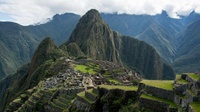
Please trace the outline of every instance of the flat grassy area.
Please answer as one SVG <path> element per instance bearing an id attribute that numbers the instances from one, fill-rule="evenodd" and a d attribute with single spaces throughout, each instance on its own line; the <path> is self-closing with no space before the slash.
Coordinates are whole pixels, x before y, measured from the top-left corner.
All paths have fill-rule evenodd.
<path id="1" fill-rule="evenodd" d="M 144 98 L 156 101 L 158 101 L 166 103 L 170 105 L 170 107 L 177 107 L 177 105 L 172 101 L 165 99 L 153 96 L 148 95 L 146 94 L 142 94 L 141 97 Z"/>
<path id="2" fill-rule="evenodd" d="M 86 97 L 85 96 L 85 91 L 78 93 L 77 95 L 85 100 L 89 103 L 91 104 L 95 102 L 91 100 Z"/>
<path id="3" fill-rule="evenodd" d="M 200 79 L 200 75 L 199 75 L 192 73 L 184 73 L 186 74 L 196 81 Z"/>
<path id="4" fill-rule="evenodd" d="M 95 93 L 94 94 L 93 89 L 90 89 L 86 91 L 88 92 L 95 96 L 97 96 L 99 95 Z"/>
<path id="5" fill-rule="evenodd" d="M 107 78 L 110 82 L 114 82 L 116 84 L 123 84 L 117 80 L 113 78 Z"/>
<path id="6" fill-rule="evenodd" d="M 173 88 L 173 82 L 175 81 L 171 80 L 143 80 L 139 83 L 143 83 L 143 84 L 155 87 L 167 90 L 171 90 L 172 92 Z"/>
<path id="7" fill-rule="evenodd" d="M 199 112 L 200 110 L 200 102 L 194 102 L 190 104 L 192 107 L 192 108 L 195 112 Z"/>
<path id="8" fill-rule="evenodd" d="M 75 67 L 75 70 L 78 70 L 84 73 L 88 73 L 87 72 L 90 74 L 97 74 L 93 69 L 88 67 L 89 66 L 83 65 L 75 65 L 74 69 Z"/>
<path id="9" fill-rule="evenodd" d="M 181 75 L 176 75 L 176 81 L 180 84 L 185 84 L 189 82 L 185 81 L 187 80 L 181 79 Z"/>
<path id="10" fill-rule="evenodd" d="M 108 90 L 115 89 L 119 89 L 127 91 L 137 91 L 138 87 L 136 86 L 123 86 L 109 85 L 101 85 L 98 87 L 108 89 Z"/>

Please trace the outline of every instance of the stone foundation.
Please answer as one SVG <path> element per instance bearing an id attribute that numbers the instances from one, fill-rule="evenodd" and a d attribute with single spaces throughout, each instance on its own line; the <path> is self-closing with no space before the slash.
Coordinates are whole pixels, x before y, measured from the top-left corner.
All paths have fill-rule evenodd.
<path id="1" fill-rule="evenodd" d="M 150 86 L 146 85 L 145 87 L 145 91 L 148 93 L 149 93 L 157 97 L 158 97 L 170 100 L 174 100 L 175 95 L 174 92 L 174 91 L 167 90 L 163 89 Z"/>
<path id="2" fill-rule="evenodd" d="M 168 112 L 169 106 L 170 105 L 162 102 L 161 102 L 148 99 L 142 98 L 140 98 L 139 101 L 139 107 L 142 108 L 142 107 L 147 108 L 160 112 Z"/>

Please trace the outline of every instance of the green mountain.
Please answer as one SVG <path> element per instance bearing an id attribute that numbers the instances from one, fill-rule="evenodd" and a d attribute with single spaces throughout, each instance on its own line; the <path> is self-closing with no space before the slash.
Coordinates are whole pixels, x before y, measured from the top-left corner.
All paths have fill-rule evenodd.
<path id="1" fill-rule="evenodd" d="M 47 105 L 50 101 L 53 95 L 58 93 L 58 90 L 54 90 L 57 88 L 61 89 L 67 85 L 71 88 L 79 85 L 74 85 L 74 83 L 83 83 L 79 80 L 83 80 L 83 76 L 91 77 L 94 76 L 93 79 L 97 76 L 100 77 L 105 77 L 101 81 L 107 84 L 123 84 L 121 83 L 127 84 L 131 84 L 136 83 L 142 78 L 137 74 L 133 73 L 129 70 L 126 69 L 119 65 L 106 61 L 77 58 L 70 57 L 55 45 L 53 41 L 49 38 L 45 38 L 40 44 L 35 52 L 31 62 L 20 69 L 13 75 L 11 75 L 0 82 L 1 99 L 0 102 L 0 110 L 4 109 L 6 111 L 12 111 L 16 109 L 20 104 L 20 106 L 24 105 L 22 108 L 26 111 L 30 111 L 26 109 L 42 109 L 41 106 Z M 64 82 L 60 83 L 53 88 L 52 89 L 48 89 L 49 86 L 44 84 L 47 80 L 47 82 L 51 79 L 55 79 L 59 79 L 59 74 L 71 75 L 66 77 L 66 81 L 64 86 Z M 120 82 L 117 77 L 122 77 L 127 78 L 126 82 Z M 15 104 L 10 104 L 15 98 L 20 98 L 20 101 Z M 77 80 L 75 82 L 71 82 L 72 77 L 77 77 L 73 80 Z M 50 86 L 54 84 L 50 80 Z M 74 99 L 74 93 L 70 94 Z M 83 86 L 82 88 L 81 91 L 83 90 Z M 87 70 L 89 70 L 88 72 L 87 74 Z M 36 106 L 34 107 L 32 108 L 32 106 Z M 97 75 L 102 74 L 99 76 Z M 60 77 L 62 80 L 61 76 Z"/>
<path id="2" fill-rule="evenodd" d="M 0 103 L 2 104 L 0 107 L 2 109 L 3 104 L 6 105 L 18 95 L 23 91 L 24 91 L 29 88 L 31 88 L 38 84 L 38 83 L 40 80 L 44 80 L 45 77 L 49 77 L 53 75 L 54 74 L 58 74 L 58 68 L 61 72 L 63 68 L 64 69 L 65 69 L 65 65 L 59 61 L 56 61 L 59 57 L 66 56 L 55 44 L 50 38 L 45 38 L 40 44 L 35 52 L 31 62 L 23 67 L 17 71 L 17 73 L 8 77 L 1 81 L 2 85 L 1 86 L 1 91 L 2 91 L 1 95 L 5 96 L 3 97 L 1 96 L 2 99 Z"/>
<path id="3" fill-rule="evenodd" d="M 0 49 L 1 47 L 0 54 L 0 79 L 1 79 L 7 75 L 9 74 L 13 74 L 19 67 L 29 62 L 34 52 L 33 52 L 37 46 L 38 41 L 36 37 L 35 39 L 35 36 L 28 32 L 27 29 L 20 25 L 15 23 L 4 22 L 0 22 L 0 26 L 3 28 L 0 28 Z"/>
<path id="4" fill-rule="evenodd" d="M 120 15 L 116 14 L 102 14 L 104 20 L 108 23 L 111 28 L 112 29 L 119 32 L 124 35 L 127 35 L 135 37 L 146 42 L 154 47 L 162 58 L 167 62 L 169 63 L 173 63 L 173 61 L 176 57 L 176 36 L 184 27 L 184 25 L 182 21 L 178 19 L 173 19 L 169 17 L 165 11 L 161 12 L 163 13 L 154 16 L 144 15 L 128 15 L 124 14 Z"/>
<path id="5" fill-rule="evenodd" d="M 56 45 L 60 45 L 67 41 L 71 33 L 80 19 L 80 16 L 69 13 L 59 15 L 55 15 L 49 22 L 42 24 L 33 25 L 27 26 L 22 26 L 18 24 L 9 22 L 0 22 L 0 49 L 1 47 L 0 56 L 0 79 L 4 78 L 7 75 L 12 74 L 20 67 L 30 61 L 39 43 L 46 37 L 51 37 L 55 41 Z M 116 14 L 101 14 L 104 21 L 109 25 L 111 29 L 120 33 L 123 35 L 128 35 L 137 38 L 146 42 L 154 47 L 158 53 L 167 63 L 172 64 L 179 56 L 177 58 L 177 52 L 179 52 L 178 47 L 180 43 L 179 42 L 178 38 L 182 32 L 184 32 L 185 27 L 191 23 L 199 19 L 200 15 L 194 12 L 192 12 L 189 16 L 179 19 L 175 19 L 169 18 L 165 11 L 161 12 L 163 13 L 154 16 L 144 15 L 138 15 Z M 75 53 L 70 55 L 76 55 Z"/>
<path id="6" fill-rule="evenodd" d="M 79 20 L 80 16 L 74 14 L 66 13 L 68 14 L 59 15 L 55 15 L 52 19 L 52 20 L 44 24 L 41 24 L 33 26 L 22 26 L 18 24 L 9 22 L 0 22 L 0 49 L 1 47 L 0 56 L 0 79 L 4 78 L 7 75 L 13 74 L 19 68 L 30 61 L 38 45 L 45 37 L 49 36 L 54 37 L 53 40 L 57 43 L 55 44 L 60 45 L 62 43 L 67 40 L 67 38 L 70 34 Z"/>
<path id="7" fill-rule="evenodd" d="M 69 101 L 65 101 L 68 99 L 61 99 L 69 96 L 71 101 L 74 97 L 71 89 L 68 96 L 63 96 L 60 91 L 65 88 L 80 87 L 83 89 L 82 81 L 84 77 L 88 77 L 96 83 L 94 84 L 107 84 L 130 85 L 138 84 L 141 79 L 142 74 L 145 78 L 154 79 L 174 79 L 174 74 L 173 69 L 169 66 L 162 62 L 155 49 L 144 42 L 127 36 L 122 36 L 118 33 L 111 30 L 107 24 L 102 19 L 97 10 L 90 10 L 82 17 L 70 37 L 69 41 L 68 41 L 59 47 L 49 38 L 45 38 L 40 44 L 36 50 L 30 63 L 25 65 L 14 74 L 0 81 L 0 89 L 1 93 L 0 108 L 9 111 L 17 110 L 20 111 L 30 111 L 34 110 L 38 111 L 45 108 L 49 110 L 52 106 L 58 109 L 65 109 L 64 106 L 70 105 Z M 63 105 L 64 101 L 68 102 L 67 105 Z M 75 89 L 76 93 L 79 91 Z M 51 111 L 57 111 L 56 109 Z M 129 69 L 123 68 L 128 67 Z M 61 79 L 65 78 L 65 80 Z"/>
<path id="8" fill-rule="evenodd" d="M 199 69 L 200 65 L 200 60 L 199 55 L 200 57 L 200 50 L 199 52 L 200 47 L 200 43 L 199 45 L 200 39 L 200 20 L 198 20 L 192 23 L 186 28 L 184 32 L 182 32 L 178 38 L 180 44 L 178 50 L 177 54 L 177 58 L 174 63 L 173 65 L 177 72 L 188 72 L 197 71 Z"/>
<path id="9" fill-rule="evenodd" d="M 90 10 L 82 17 L 74 30 L 71 35 L 69 39 L 66 43 L 61 46 L 66 46 L 70 43 L 74 43 L 78 45 L 83 53 L 87 56 L 93 59 L 110 61 L 127 67 L 133 70 L 136 70 L 141 72 L 145 78 L 152 79 L 172 79 L 174 78 L 174 74 L 172 68 L 163 63 L 156 51 L 155 49 L 144 42 L 127 36 L 122 36 L 118 33 L 117 32 L 113 32 L 109 27 L 102 19 L 98 11 L 94 10 Z M 164 72 L 164 71 L 168 71 L 169 72 Z"/>

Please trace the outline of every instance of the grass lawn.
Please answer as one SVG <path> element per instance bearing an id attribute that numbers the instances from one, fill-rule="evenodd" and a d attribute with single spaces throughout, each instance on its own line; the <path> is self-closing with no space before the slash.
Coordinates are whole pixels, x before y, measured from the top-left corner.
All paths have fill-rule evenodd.
<path id="1" fill-rule="evenodd" d="M 90 89 L 86 91 L 88 92 L 95 96 L 97 96 L 99 95 L 95 93 L 94 94 L 93 89 Z"/>
<path id="2" fill-rule="evenodd" d="M 91 104 L 95 102 L 91 100 L 86 97 L 85 96 L 85 91 L 78 93 L 77 95 L 85 100 Z"/>
<path id="3" fill-rule="evenodd" d="M 172 92 L 173 88 L 173 82 L 175 81 L 171 80 L 143 80 L 139 83 L 143 83 L 143 84 L 155 87 L 167 90 L 171 90 Z"/>
<path id="4" fill-rule="evenodd" d="M 116 84 L 120 84 L 122 83 L 117 80 L 113 78 L 107 78 L 110 82 L 114 82 Z"/>
<path id="5" fill-rule="evenodd" d="M 170 105 L 170 107 L 177 107 L 177 105 L 172 101 L 166 99 L 160 98 L 153 96 L 148 95 L 146 94 L 142 94 L 141 97 L 144 98 L 156 101 L 158 101 L 166 103 Z"/>
<path id="6" fill-rule="evenodd" d="M 192 108 L 195 112 L 199 112 L 200 110 L 200 102 L 194 102 L 190 104 L 192 107 Z"/>
<path id="7" fill-rule="evenodd" d="M 90 72 L 88 73 L 90 74 L 96 74 L 96 73 L 92 68 L 88 68 L 88 66 L 82 65 L 75 65 L 74 69 L 75 67 L 75 70 L 78 70 L 84 73 Z"/>
<path id="8" fill-rule="evenodd" d="M 184 73 L 186 74 L 196 81 L 200 79 L 200 75 L 197 75 L 193 73 Z"/>
<path id="9" fill-rule="evenodd" d="M 185 81 L 187 80 L 181 79 L 181 75 L 176 75 L 176 81 L 180 84 L 185 84 L 189 82 Z"/>
<path id="10" fill-rule="evenodd" d="M 127 91 L 137 91 L 138 87 L 136 86 L 123 86 L 109 85 L 101 85 L 98 87 L 108 89 L 108 90 L 115 89 L 119 89 Z"/>

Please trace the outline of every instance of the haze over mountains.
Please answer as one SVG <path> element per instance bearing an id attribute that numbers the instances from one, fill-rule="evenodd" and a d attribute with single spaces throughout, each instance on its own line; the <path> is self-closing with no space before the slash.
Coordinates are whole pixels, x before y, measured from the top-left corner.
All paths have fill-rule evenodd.
<path id="1" fill-rule="evenodd" d="M 132 71 L 125 70 L 125 67 L 133 71 L 138 73 L 144 77 L 150 79 L 175 79 L 175 74 L 172 68 L 168 64 L 164 63 L 154 48 L 143 41 L 138 40 L 128 36 L 122 36 L 118 33 L 111 30 L 109 26 L 104 22 L 97 10 L 92 9 L 85 14 L 79 21 L 75 28 L 72 32 L 68 41 L 67 41 L 59 47 L 48 37 L 43 40 L 39 45 L 33 56 L 31 62 L 25 65 L 21 68 L 13 75 L 8 76 L 4 80 L 0 81 L 0 110 L 6 108 L 11 101 L 26 90 L 35 86 L 41 81 L 46 80 L 51 77 L 57 77 L 58 74 L 63 73 L 70 69 L 72 70 L 76 69 L 74 64 L 80 64 L 81 60 L 83 64 L 91 62 L 106 61 L 103 63 L 114 63 L 110 65 L 100 65 L 104 66 L 105 70 L 102 68 L 98 68 L 97 73 L 103 75 L 109 73 L 111 77 L 116 78 L 113 74 L 115 72 L 122 75 L 122 77 L 129 76 L 127 73 Z M 114 68 L 118 66 L 118 69 L 114 69 L 110 71 L 109 67 Z M 93 74 L 88 75 L 86 72 L 86 76 L 95 75 Z M 85 74 L 80 74 L 82 78 Z M 67 59 L 72 61 L 66 61 Z M 87 57 L 89 59 L 84 59 Z M 69 87 L 74 87 L 73 85 Z M 80 62 L 76 61 L 79 60 Z"/>
<path id="2" fill-rule="evenodd" d="M 124 14 L 120 15 L 114 14 L 101 14 L 105 22 L 114 30 L 124 35 L 128 35 L 143 40 L 153 46 L 164 60 L 170 64 L 172 64 L 176 72 L 190 72 L 198 69 L 200 65 L 198 53 L 199 45 L 199 34 L 197 29 L 200 28 L 199 19 L 200 19 L 200 15 L 193 12 L 187 17 L 183 17 L 182 19 L 175 19 L 169 18 L 163 10 L 163 13 L 159 15 L 154 16 L 144 15 L 128 15 Z M 0 70 L 1 78 L 5 77 L 6 75 L 14 73 L 18 68 L 30 61 L 37 46 L 41 40 L 48 36 L 52 37 L 56 44 L 59 45 L 66 41 L 78 22 L 80 16 L 73 14 L 66 13 L 62 15 L 55 15 L 52 20 L 47 23 L 39 25 L 33 26 L 22 26 L 18 24 L 14 23 L 6 22 L 0 22 L 0 45 L 1 49 L 0 54 Z"/>

